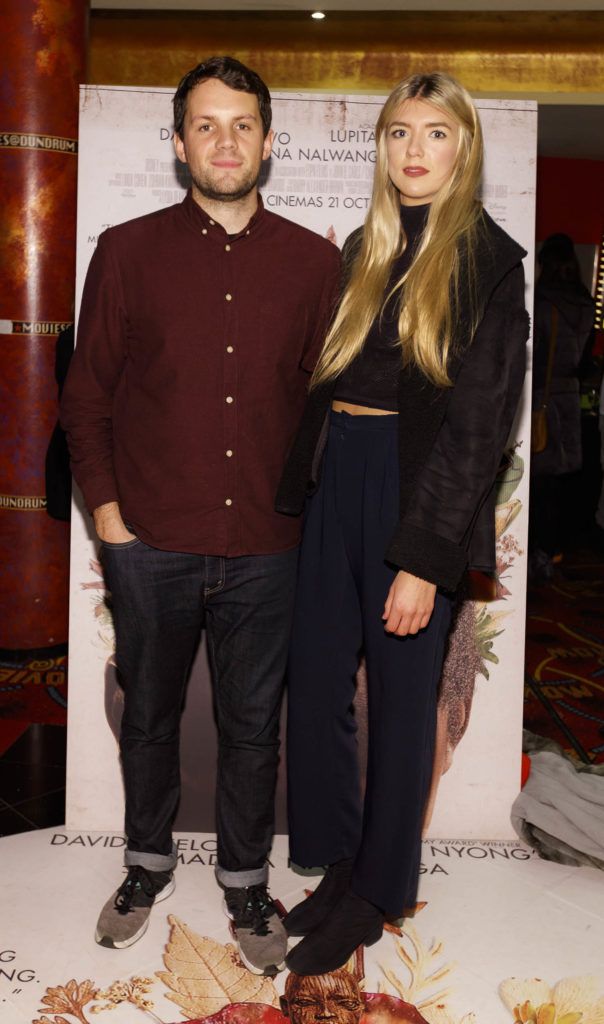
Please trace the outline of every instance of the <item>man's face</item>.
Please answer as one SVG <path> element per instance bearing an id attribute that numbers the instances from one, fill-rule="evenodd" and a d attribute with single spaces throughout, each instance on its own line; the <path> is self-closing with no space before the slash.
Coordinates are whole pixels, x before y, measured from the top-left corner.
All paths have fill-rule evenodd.
<path id="1" fill-rule="evenodd" d="M 322 1024 L 358 1024 L 363 1012 L 363 1003 L 355 979 L 345 971 L 317 976 L 301 976 L 298 983 L 292 989 L 287 1008 L 292 1024 Z"/>
<path id="2" fill-rule="evenodd" d="M 189 166 L 194 188 L 205 198 L 221 202 L 234 202 L 247 196 L 257 185 L 262 161 L 270 156 L 273 136 L 272 130 L 264 139 L 258 101 L 256 95 L 232 89 L 217 79 L 206 79 L 189 92 L 183 127 L 183 138 L 175 134 L 174 143 L 178 159 Z"/>

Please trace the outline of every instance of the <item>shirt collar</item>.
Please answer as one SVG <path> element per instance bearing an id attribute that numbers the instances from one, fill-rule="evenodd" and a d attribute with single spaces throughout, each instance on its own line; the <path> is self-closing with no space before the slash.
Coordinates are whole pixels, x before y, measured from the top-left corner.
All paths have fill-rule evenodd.
<path id="1" fill-rule="evenodd" d="M 194 200 L 191 189 L 189 189 L 182 203 L 182 208 L 189 222 L 195 229 L 205 235 L 214 233 L 222 239 L 226 233 L 222 225 L 209 216 L 205 210 Z M 237 234 L 228 236 L 233 240 L 254 233 L 266 215 L 266 213 L 261 195 L 258 192 L 258 205 L 255 212 L 245 227 Z"/>

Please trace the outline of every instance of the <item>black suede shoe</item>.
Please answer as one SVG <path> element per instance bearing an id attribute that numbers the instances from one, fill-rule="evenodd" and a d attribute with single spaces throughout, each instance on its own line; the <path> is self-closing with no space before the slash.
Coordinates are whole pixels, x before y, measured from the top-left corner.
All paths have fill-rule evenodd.
<path id="1" fill-rule="evenodd" d="M 354 893 L 349 889 L 328 916 L 287 955 L 286 964 L 290 971 L 300 975 L 323 975 L 344 966 L 355 951 L 362 944 L 368 946 L 378 941 L 382 934 L 385 915 L 375 906 Z"/>
<path id="2" fill-rule="evenodd" d="M 331 912 L 348 889 L 352 873 L 353 859 L 339 861 L 329 866 L 317 889 L 308 897 L 295 906 L 286 916 L 283 923 L 289 936 L 304 936 L 308 934 L 322 922 L 327 915 Z"/>

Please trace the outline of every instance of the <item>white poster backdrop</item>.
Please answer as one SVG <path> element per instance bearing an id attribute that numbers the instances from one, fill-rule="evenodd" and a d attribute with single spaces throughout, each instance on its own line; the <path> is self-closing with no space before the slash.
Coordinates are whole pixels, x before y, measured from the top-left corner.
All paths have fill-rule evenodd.
<path id="1" fill-rule="evenodd" d="M 448 747 L 449 755 L 465 729 L 458 721 L 472 710 L 470 725 L 441 784 L 429 830 L 434 837 L 503 839 L 513 836 L 508 811 L 519 787 L 523 682 L 530 389 L 530 374 L 514 434 L 518 446 L 513 465 L 513 483 L 507 487 L 498 510 L 499 600 L 467 605 L 464 655 L 455 661 L 465 666 L 464 693 L 453 698 L 457 729 Z M 363 221 L 368 206 L 375 157 L 374 126 L 384 97 L 280 93 L 273 94 L 275 145 L 261 188 L 266 208 L 317 231 L 341 246 L 347 235 Z M 123 794 L 116 739 L 121 709 L 121 693 L 115 679 L 111 617 L 106 607 L 98 550 L 89 519 L 76 494 L 72 522 L 70 634 L 70 673 L 66 825 L 72 829 L 121 830 L 123 826 Z M 88 86 L 81 88 L 77 253 L 77 302 L 78 308 L 86 270 L 100 232 L 109 226 L 182 200 L 187 183 L 185 173 L 174 157 L 171 139 L 171 90 Z M 483 201 L 491 214 L 526 250 L 527 308 L 532 309 L 537 110 L 534 101 L 490 100 L 477 101 L 486 143 Z M 202 644 L 192 672 L 182 727 L 183 796 L 176 827 L 186 831 L 212 831 L 216 745 L 208 671 Z M 277 793 L 277 831 L 286 831 L 283 770 Z"/>

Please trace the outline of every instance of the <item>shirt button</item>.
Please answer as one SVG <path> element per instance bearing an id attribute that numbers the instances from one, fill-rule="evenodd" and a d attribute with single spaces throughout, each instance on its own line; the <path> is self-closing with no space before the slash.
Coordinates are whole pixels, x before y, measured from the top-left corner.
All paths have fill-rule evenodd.
<path id="1" fill-rule="evenodd" d="M 203 228 L 202 231 L 202 235 L 207 235 L 207 233 L 208 233 L 206 228 Z"/>
<path id="2" fill-rule="evenodd" d="M 214 226 L 215 224 L 215 223 L 211 218 L 209 221 L 210 225 Z"/>
<path id="3" fill-rule="evenodd" d="M 225 245 L 225 250 L 226 252 L 230 252 L 231 250 L 231 246 L 228 244 Z"/>
<path id="4" fill-rule="evenodd" d="M 232 354 L 234 350 L 233 346 L 232 345 L 228 345 L 226 348 L 227 353 Z"/>
<path id="5" fill-rule="evenodd" d="M 226 451 L 226 456 L 230 458 L 233 454 L 233 451 L 229 449 L 229 450 Z"/>
<path id="6" fill-rule="evenodd" d="M 232 396 L 227 396 L 226 399 L 226 403 L 229 404 L 233 403 L 234 400 Z"/>
<path id="7" fill-rule="evenodd" d="M 232 505 L 232 499 L 228 498 L 225 501 L 225 505 L 230 506 Z"/>
<path id="8" fill-rule="evenodd" d="M 232 295 L 229 293 L 228 292 L 225 296 L 226 301 L 231 301 L 232 299 Z"/>

